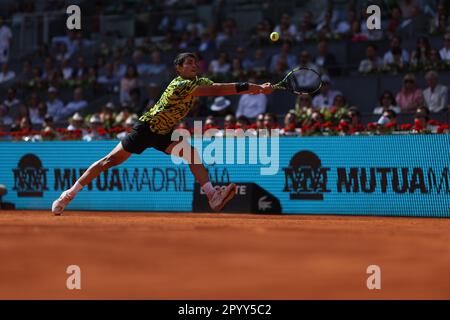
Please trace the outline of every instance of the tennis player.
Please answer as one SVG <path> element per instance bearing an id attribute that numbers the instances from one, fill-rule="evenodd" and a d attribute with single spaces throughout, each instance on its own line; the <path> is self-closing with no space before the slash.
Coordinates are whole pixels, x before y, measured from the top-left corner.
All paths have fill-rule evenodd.
<path id="1" fill-rule="evenodd" d="M 185 118 L 193 104 L 195 97 L 200 96 L 218 96 L 238 94 L 270 94 L 273 90 L 270 83 L 259 85 L 245 82 L 241 83 L 216 83 L 206 78 L 197 76 L 198 68 L 196 55 L 192 53 L 181 53 L 175 58 L 174 63 L 178 77 L 172 80 L 157 103 L 147 112 L 141 116 L 131 131 L 109 154 L 92 164 L 76 182 L 71 188 L 63 192 L 59 198 L 52 203 L 52 212 L 56 215 L 61 215 L 66 207 L 83 187 L 88 184 L 102 172 L 127 160 L 133 153 L 140 154 L 146 149 L 152 147 L 169 155 L 178 143 L 188 144 L 186 140 L 172 141 L 171 136 L 175 126 Z M 190 169 L 195 178 L 199 182 L 209 201 L 210 208 L 215 211 L 220 211 L 234 196 L 236 192 L 236 185 L 232 183 L 222 190 L 216 190 L 211 184 L 207 170 L 201 162 L 197 150 L 189 144 L 179 150 L 191 150 L 191 155 L 177 154 L 189 163 Z"/>

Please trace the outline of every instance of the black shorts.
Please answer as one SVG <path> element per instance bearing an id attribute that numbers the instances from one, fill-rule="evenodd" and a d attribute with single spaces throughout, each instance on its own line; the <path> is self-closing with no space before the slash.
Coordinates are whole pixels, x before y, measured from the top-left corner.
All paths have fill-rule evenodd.
<path id="1" fill-rule="evenodd" d="M 146 149 L 152 147 L 160 151 L 165 152 L 165 151 L 173 141 L 171 139 L 172 131 L 166 134 L 158 134 L 151 131 L 148 123 L 140 121 L 138 121 L 133 127 L 131 132 L 122 140 L 122 145 L 125 150 L 131 153 L 140 154 Z"/>

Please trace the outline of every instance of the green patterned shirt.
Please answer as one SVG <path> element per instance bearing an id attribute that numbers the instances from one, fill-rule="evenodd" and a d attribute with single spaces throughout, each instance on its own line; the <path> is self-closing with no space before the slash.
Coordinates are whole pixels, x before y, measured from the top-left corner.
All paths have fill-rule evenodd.
<path id="1" fill-rule="evenodd" d="M 138 120 L 148 122 L 151 130 L 156 133 L 161 134 L 167 134 L 187 115 L 194 102 L 194 97 L 192 94 L 198 86 L 212 85 L 214 82 L 206 78 L 197 77 L 193 80 L 183 78 L 179 76 L 173 80 L 172 80 L 156 104 L 148 111 L 141 116 Z"/>

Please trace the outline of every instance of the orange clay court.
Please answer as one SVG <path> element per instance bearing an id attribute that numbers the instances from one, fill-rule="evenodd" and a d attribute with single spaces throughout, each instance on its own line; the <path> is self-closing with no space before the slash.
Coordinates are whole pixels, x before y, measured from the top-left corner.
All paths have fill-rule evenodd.
<path id="1" fill-rule="evenodd" d="M 450 219 L 368 217 L 306 216 L 275 216 L 228 214 L 144 213 L 68 212 L 63 217 L 56 217 L 45 211 L 0 211 L 0 299 L 24 299 L 204 299 L 335 299 L 450 298 Z M 77 264 L 81 269 L 81 290 L 66 290 L 66 267 Z M 381 290 L 368 290 L 366 268 L 373 263 L 381 268 Z"/>

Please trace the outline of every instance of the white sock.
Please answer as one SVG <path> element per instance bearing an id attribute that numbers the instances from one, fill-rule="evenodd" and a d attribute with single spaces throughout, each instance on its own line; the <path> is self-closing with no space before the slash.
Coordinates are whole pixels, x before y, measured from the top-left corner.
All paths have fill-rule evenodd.
<path id="1" fill-rule="evenodd" d="M 68 194 L 73 197 L 84 187 L 77 181 L 68 191 Z"/>
<path id="2" fill-rule="evenodd" d="M 202 187 L 203 190 L 206 194 L 209 200 L 210 200 L 216 191 L 216 189 L 212 186 L 211 182 L 206 182 Z"/>

